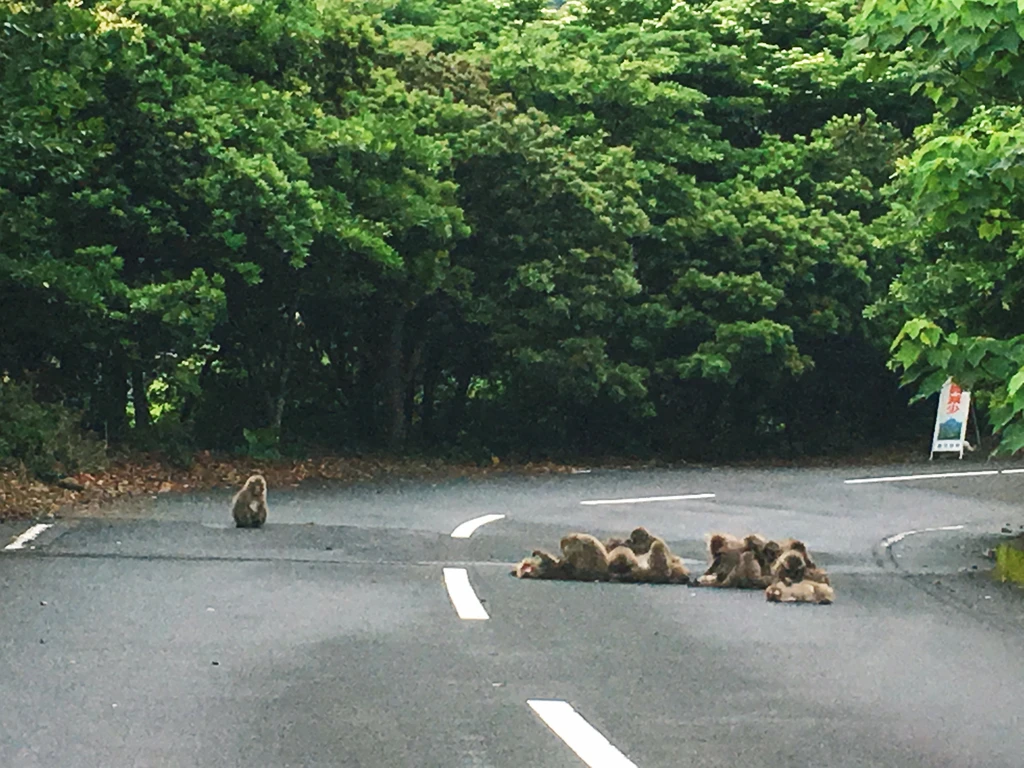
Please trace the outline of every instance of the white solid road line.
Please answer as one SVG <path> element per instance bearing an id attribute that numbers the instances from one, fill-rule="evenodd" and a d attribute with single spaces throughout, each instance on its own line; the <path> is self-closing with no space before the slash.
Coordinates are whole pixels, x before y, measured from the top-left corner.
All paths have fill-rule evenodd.
<path id="1" fill-rule="evenodd" d="M 710 493 L 700 493 L 698 494 L 690 494 L 666 496 L 660 496 L 614 499 L 590 500 L 581 501 L 580 505 L 602 505 L 643 503 L 684 500 L 703 499 L 714 498 L 716 494 Z"/>
<path id="2" fill-rule="evenodd" d="M 565 701 L 553 700 L 531 699 L 527 703 L 556 735 L 560 738 L 591 768 L 637 768 L 636 764 L 629 760 L 604 737 L 600 732 L 595 729 Z"/>
<path id="3" fill-rule="evenodd" d="M 503 519 L 506 515 L 498 514 L 490 514 L 472 519 L 462 523 L 455 528 L 450 535 L 453 538 L 469 538 L 476 529 L 485 524 L 498 520 Z"/>
<path id="4" fill-rule="evenodd" d="M 467 569 L 444 567 L 443 572 L 445 584 L 454 607 L 459 617 L 465 620 L 488 620 L 489 616 L 478 598 L 469 582 Z"/>
<path id="5" fill-rule="evenodd" d="M 975 477 L 996 475 L 1000 474 L 1000 470 L 983 470 L 981 471 L 949 472 L 945 473 L 933 473 L 910 475 L 864 478 L 845 480 L 843 484 L 860 484 L 894 482 L 928 479 L 940 479 L 960 477 Z M 1003 472 L 1013 472 L 1011 471 L 1003 470 Z"/>
<path id="6" fill-rule="evenodd" d="M 953 525 L 927 528 L 918 530 L 905 531 L 883 539 L 882 544 L 884 548 L 889 548 L 894 544 L 898 543 L 908 536 L 929 532 L 952 531 L 965 529 L 965 525 L 959 525 Z"/>
<path id="7" fill-rule="evenodd" d="M 52 524 L 36 524 L 17 537 L 14 541 L 4 547 L 4 550 L 18 550 L 24 548 L 25 545 L 33 540 L 46 530 L 52 526 Z"/>

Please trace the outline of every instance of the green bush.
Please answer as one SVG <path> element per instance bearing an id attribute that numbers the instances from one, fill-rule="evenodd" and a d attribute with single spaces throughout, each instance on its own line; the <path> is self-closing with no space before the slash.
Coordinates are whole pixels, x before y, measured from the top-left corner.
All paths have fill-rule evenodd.
<path id="1" fill-rule="evenodd" d="M 104 443 L 81 427 L 81 415 L 59 403 L 37 402 L 31 385 L 0 378 L 0 463 L 20 462 L 40 478 L 49 479 L 101 468 L 107 463 Z"/>

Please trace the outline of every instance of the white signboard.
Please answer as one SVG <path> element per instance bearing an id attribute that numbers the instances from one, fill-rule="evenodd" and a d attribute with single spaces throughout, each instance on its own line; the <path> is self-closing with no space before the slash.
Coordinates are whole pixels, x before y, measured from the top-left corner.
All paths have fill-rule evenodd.
<path id="1" fill-rule="evenodd" d="M 931 458 L 938 452 L 957 452 L 962 460 L 965 447 L 965 440 L 970 402 L 970 392 L 963 389 L 948 377 L 941 390 L 932 443 Z"/>

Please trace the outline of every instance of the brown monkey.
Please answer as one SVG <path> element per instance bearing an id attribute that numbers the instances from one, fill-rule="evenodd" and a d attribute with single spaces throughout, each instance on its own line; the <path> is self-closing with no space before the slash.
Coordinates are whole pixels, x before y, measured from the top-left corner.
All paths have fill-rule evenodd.
<path id="1" fill-rule="evenodd" d="M 779 543 L 783 550 L 772 565 L 772 572 L 776 581 L 785 576 L 793 581 L 800 581 L 806 579 L 826 584 L 830 583 L 827 573 L 812 560 L 806 545 L 803 541 L 796 539 L 783 539 Z"/>
<path id="2" fill-rule="evenodd" d="M 782 553 L 784 549 L 781 544 L 773 540 L 770 540 L 764 543 L 759 559 L 763 571 L 767 574 L 771 573 L 771 568 L 774 563 Z"/>
<path id="3" fill-rule="evenodd" d="M 610 554 L 616 549 L 622 547 L 628 547 L 628 539 L 625 539 L 617 537 L 611 537 L 603 542 L 606 549 Z"/>
<path id="4" fill-rule="evenodd" d="M 727 551 L 741 551 L 744 547 L 744 541 L 738 537 L 730 534 L 718 533 L 708 534 L 705 538 L 708 546 L 709 556 L 711 560 L 720 554 Z"/>
<path id="5" fill-rule="evenodd" d="M 747 535 L 743 540 L 743 551 L 753 553 L 754 557 L 762 571 L 762 575 L 769 576 L 771 572 L 771 566 L 781 551 L 781 547 L 776 542 L 767 540 L 764 536 L 756 534 Z"/>
<path id="6" fill-rule="evenodd" d="M 592 535 L 583 533 L 570 533 L 561 539 L 560 546 L 565 559 L 572 567 L 575 579 L 607 581 L 610 577 L 608 553 L 602 542 Z"/>
<path id="7" fill-rule="evenodd" d="M 771 577 L 763 573 L 761 566 L 754 551 L 749 549 L 740 553 L 738 562 L 734 568 L 721 579 L 709 585 L 723 588 L 752 589 L 763 589 L 771 583 Z"/>
<path id="8" fill-rule="evenodd" d="M 534 550 L 531 556 L 524 558 L 510 573 L 518 578 L 545 579 L 572 579 L 572 568 L 566 561 L 539 550 Z"/>
<path id="9" fill-rule="evenodd" d="M 655 541 L 661 541 L 661 539 L 652 535 L 642 526 L 634 529 L 627 540 L 626 545 L 638 555 L 642 555 L 648 553 Z"/>
<path id="10" fill-rule="evenodd" d="M 792 582 L 799 582 L 804 580 L 807 569 L 807 560 L 799 550 L 787 549 L 774 562 L 771 567 L 771 574 L 773 581 L 780 581 L 787 579 Z"/>
<path id="11" fill-rule="evenodd" d="M 765 564 L 770 556 L 770 543 L 764 537 L 757 534 L 750 534 L 742 539 L 728 534 L 710 534 L 707 538 L 711 562 L 707 570 L 698 580 L 698 585 L 738 588 L 763 588 L 772 582 L 765 568 Z"/>
<path id="12" fill-rule="evenodd" d="M 668 583 L 685 584 L 689 583 L 689 573 L 682 561 L 679 557 L 671 553 L 664 541 L 656 538 L 652 541 L 649 552 L 646 556 L 646 572 L 643 576 L 644 580 L 654 583 Z"/>
<path id="13" fill-rule="evenodd" d="M 625 547 L 629 549 L 637 555 L 642 555 L 648 553 L 653 542 L 659 538 L 652 535 L 642 526 L 634 529 L 627 538 L 612 537 L 605 541 L 604 545 L 609 553 L 620 547 Z"/>
<path id="14" fill-rule="evenodd" d="M 831 584 L 830 578 L 825 570 L 817 566 L 807 567 L 804 572 L 804 580 L 827 585 Z"/>
<path id="15" fill-rule="evenodd" d="M 739 557 L 744 547 L 744 541 L 730 534 L 715 533 L 706 535 L 709 555 L 709 566 L 703 575 L 699 578 L 697 583 L 705 586 L 716 585 L 726 577 L 739 563 Z"/>
<path id="16" fill-rule="evenodd" d="M 608 567 L 612 577 L 619 581 L 638 581 L 643 568 L 638 557 L 628 546 L 620 545 L 608 551 Z"/>
<path id="17" fill-rule="evenodd" d="M 770 602 L 803 602 L 819 604 L 830 604 L 834 602 L 834 589 L 829 585 L 811 581 L 805 581 L 793 583 L 788 580 L 782 580 L 768 587 L 765 591 L 766 600 Z"/>
<path id="18" fill-rule="evenodd" d="M 681 558 L 673 554 L 663 540 L 654 537 L 649 553 L 638 555 L 628 547 L 622 546 L 611 551 L 608 556 L 609 569 L 615 581 L 669 584 L 689 584 L 689 572 Z"/>
<path id="19" fill-rule="evenodd" d="M 805 580 L 822 584 L 831 584 L 824 569 L 815 564 L 807 550 L 807 545 L 798 539 L 783 539 L 779 544 L 783 549 L 782 553 L 777 557 L 771 567 L 772 577 L 775 582 L 785 579 L 795 582 L 801 582 Z"/>
<path id="20" fill-rule="evenodd" d="M 787 579 L 793 582 L 798 582 L 806 580 L 824 584 L 831 584 L 830 579 L 826 571 L 813 563 L 805 554 L 806 548 L 801 542 L 797 541 L 798 547 L 786 550 L 778 557 L 772 565 L 771 570 L 773 581 Z"/>
<path id="21" fill-rule="evenodd" d="M 806 564 L 808 568 L 815 568 L 816 566 L 809 553 L 807 546 L 802 540 L 790 538 L 780 540 L 779 545 L 782 552 L 789 550 L 793 550 L 798 552 L 803 555 Z"/>
<path id="22" fill-rule="evenodd" d="M 257 474 L 249 477 L 241 490 L 233 497 L 232 506 L 232 513 L 236 526 L 240 528 L 259 528 L 265 523 L 268 511 L 267 502 L 267 485 L 263 476 Z"/>

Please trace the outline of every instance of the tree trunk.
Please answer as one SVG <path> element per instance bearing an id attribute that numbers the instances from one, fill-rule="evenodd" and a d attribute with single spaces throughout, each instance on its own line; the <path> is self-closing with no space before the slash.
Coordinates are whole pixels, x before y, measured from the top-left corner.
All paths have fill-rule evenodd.
<path id="1" fill-rule="evenodd" d="M 395 309 L 392 319 L 391 329 L 386 356 L 387 362 L 384 379 L 385 401 L 389 415 L 388 446 L 392 452 L 401 451 L 404 446 L 406 430 L 405 397 L 404 335 L 405 321 L 409 309 L 403 304 L 398 304 Z"/>
<path id="2" fill-rule="evenodd" d="M 298 324 L 295 308 L 290 308 L 285 311 L 285 321 L 288 325 L 284 332 L 281 344 L 276 346 L 277 354 L 273 355 L 273 348 L 247 354 L 247 367 L 252 384 L 263 402 L 266 425 L 279 435 L 289 392 L 288 383 L 292 372 Z"/>
<path id="3" fill-rule="evenodd" d="M 109 442 L 119 443 L 127 436 L 128 428 L 127 410 L 128 396 L 128 375 L 125 357 L 119 347 L 103 362 L 98 399 L 100 403 L 99 414 L 105 437 Z"/>
<path id="4" fill-rule="evenodd" d="M 457 385 L 451 408 L 447 428 L 449 442 L 453 443 L 457 442 L 459 430 L 462 428 L 468 396 L 468 391 L 472 376 L 471 367 L 463 365 L 456 375 Z"/>
<path id="5" fill-rule="evenodd" d="M 432 446 L 435 441 L 435 399 L 436 387 L 440 371 L 436 365 L 428 364 L 424 370 L 422 403 L 421 408 L 421 430 L 423 438 L 425 444 Z"/>
<path id="6" fill-rule="evenodd" d="M 151 425 L 151 418 L 145 376 L 141 366 L 137 364 L 133 368 L 131 374 L 131 382 L 132 400 L 135 417 L 135 431 L 140 434 L 145 434 L 149 432 Z"/>

